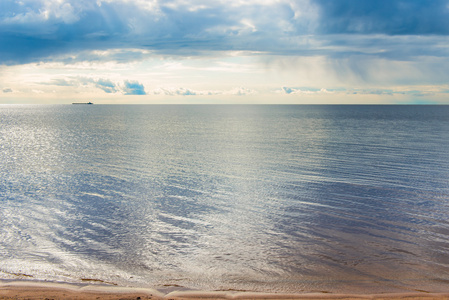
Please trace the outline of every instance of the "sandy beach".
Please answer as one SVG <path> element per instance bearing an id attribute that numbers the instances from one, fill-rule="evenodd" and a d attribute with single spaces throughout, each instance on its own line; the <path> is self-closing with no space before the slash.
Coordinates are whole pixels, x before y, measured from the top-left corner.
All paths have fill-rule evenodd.
<path id="1" fill-rule="evenodd" d="M 449 299 L 449 293 L 402 293 L 370 294 L 335 294 L 315 293 L 293 294 L 278 294 L 247 292 L 225 291 L 172 291 L 164 293 L 155 289 L 141 288 L 115 287 L 95 285 L 81 285 L 62 283 L 50 283 L 18 281 L 0 282 L 0 299 L 15 299 L 42 300 L 46 299 L 89 300 L 106 299 L 110 300 L 115 299 L 179 299 L 284 299 L 391 299 Z"/>

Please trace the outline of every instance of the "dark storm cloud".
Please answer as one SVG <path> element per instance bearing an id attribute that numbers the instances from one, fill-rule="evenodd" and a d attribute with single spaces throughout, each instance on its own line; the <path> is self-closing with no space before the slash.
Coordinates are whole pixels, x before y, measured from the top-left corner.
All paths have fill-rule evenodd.
<path id="1" fill-rule="evenodd" d="M 377 0 L 373 1 L 347 0 L 315 0 L 315 3 L 319 5 L 320 17 L 319 30 L 324 33 L 349 33 L 399 35 L 426 35 L 430 34 L 441 35 L 445 35 L 449 34 L 449 2 L 446 0 Z"/>

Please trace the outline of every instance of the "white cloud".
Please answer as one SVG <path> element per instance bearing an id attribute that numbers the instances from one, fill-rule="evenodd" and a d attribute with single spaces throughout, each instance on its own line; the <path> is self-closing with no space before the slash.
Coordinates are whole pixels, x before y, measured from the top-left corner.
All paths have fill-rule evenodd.
<path id="1" fill-rule="evenodd" d="M 256 90 L 242 87 L 238 87 L 224 93 L 227 94 L 236 95 L 240 96 L 249 95 L 257 94 L 257 92 Z"/>
<path id="2" fill-rule="evenodd" d="M 228 90 L 196 90 L 188 88 L 180 87 L 165 87 L 161 88 L 157 88 L 151 92 L 155 95 L 179 96 L 206 96 L 229 95 L 235 95 L 239 96 L 246 95 L 252 95 L 258 93 L 255 90 L 241 87 Z"/>
<path id="3" fill-rule="evenodd" d="M 190 89 L 184 88 L 180 88 L 170 87 L 168 88 L 158 88 L 154 90 L 153 91 L 152 93 L 156 95 L 166 95 L 170 96 L 181 95 L 187 96 L 192 95 L 198 95 L 203 93 L 200 91 L 195 91 Z"/>
<path id="4" fill-rule="evenodd" d="M 304 95 L 325 94 L 331 94 L 336 93 L 334 89 L 327 90 L 329 89 L 323 88 L 303 87 L 288 87 L 284 86 L 283 88 L 282 86 L 282 92 L 289 95 Z"/>
<path id="5" fill-rule="evenodd" d="M 48 0 L 44 1 L 25 1 L 24 6 L 26 5 L 29 8 L 22 12 L 14 13 L 13 16 L 4 18 L 1 21 L 1 23 L 6 24 L 29 24 L 42 23 L 51 20 L 54 22 L 59 22 L 67 24 L 71 24 L 79 20 L 79 17 L 75 9 L 69 1 L 57 0 Z M 35 9 L 28 9 L 31 7 L 35 7 Z M 37 7 L 33 6 L 37 4 Z"/>

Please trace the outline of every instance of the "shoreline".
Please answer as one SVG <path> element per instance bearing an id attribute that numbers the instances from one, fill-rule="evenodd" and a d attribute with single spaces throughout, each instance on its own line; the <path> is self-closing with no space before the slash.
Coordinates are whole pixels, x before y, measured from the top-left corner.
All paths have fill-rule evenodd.
<path id="1" fill-rule="evenodd" d="M 309 293 L 288 294 L 280 293 L 268 293 L 237 291 L 212 291 L 180 290 L 168 291 L 165 293 L 156 289 L 112 286 L 88 284 L 79 284 L 52 282 L 40 282 L 13 280 L 9 281 L 5 280 L 0 280 L 0 299 L 18 299 L 37 300 L 64 299 L 68 300 L 72 299 L 81 300 L 106 299 L 110 300 L 121 299 L 152 299 L 156 300 L 169 299 L 177 300 L 186 299 L 201 299 L 205 300 L 210 299 L 375 299 L 379 300 L 384 299 L 449 299 L 449 292 L 445 293 L 433 293 L 421 292 L 399 293 L 357 294 Z"/>

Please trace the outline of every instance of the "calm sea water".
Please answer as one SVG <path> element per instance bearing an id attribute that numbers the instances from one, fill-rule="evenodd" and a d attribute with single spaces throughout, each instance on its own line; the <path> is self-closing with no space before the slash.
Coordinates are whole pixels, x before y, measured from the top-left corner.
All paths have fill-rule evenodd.
<path id="1" fill-rule="evenodd" d="M 65 105 L 2 105 L 0 109 L 0 278 L 78 282 L 108 283 L 129 286 L 167 288 L 179 286 L 192 289 L 291 292 L 315 291 L 342 292 L 410 291 L 414 290 L 447 291 L 449 284 L 449 106 L 149 106 Z"/>

